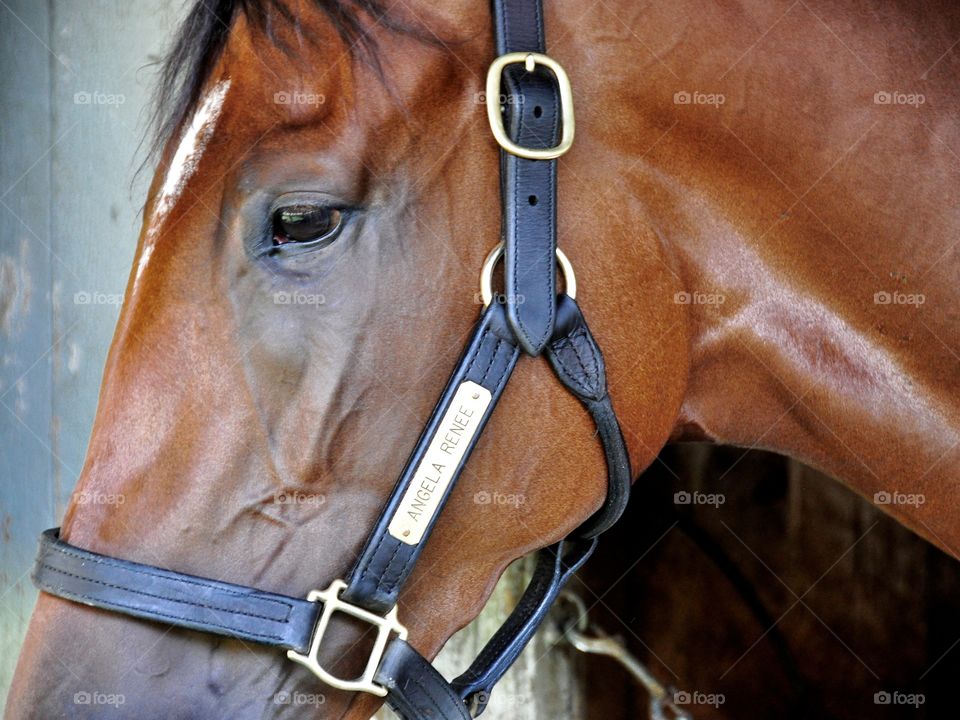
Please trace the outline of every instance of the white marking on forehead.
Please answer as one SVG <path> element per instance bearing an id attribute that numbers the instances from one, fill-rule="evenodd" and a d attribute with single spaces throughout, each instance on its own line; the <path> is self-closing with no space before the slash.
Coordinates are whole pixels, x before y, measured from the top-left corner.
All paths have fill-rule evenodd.
<path id="1" fill-rule="evenodd" d="M 219 117 L 231 80 L 227 79 L 220 82 L 208 93 L 192 116 L 190 124 L 182 134 L 179 145 L 170 163 L 151 218 L 144 247 L 138 263 L 134 283 L 134 290 L 153 252 L 154 243 L 164 220 L 181 195 L 187 183 L 196 170 Z"/>

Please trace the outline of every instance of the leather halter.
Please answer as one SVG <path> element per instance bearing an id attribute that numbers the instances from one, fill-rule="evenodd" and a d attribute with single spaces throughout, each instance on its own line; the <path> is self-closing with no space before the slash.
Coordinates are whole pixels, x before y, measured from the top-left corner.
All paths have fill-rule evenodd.
<path id="1" fill-rule="evenodd" d="M 490 277 L 497 258 L 492 253 L 483 270 L 486 306 L 470 339 L 349 577 L 300 599 L 109 557 L 75 547 L 59 539 L 58 528 L 42 533 L 33 579 L 41 590 L 73 601 L 163 623 L 285 649 L 291 659 L 307 667 L 329 686 L 381 696 L 399 715 L 410 720 L 468 720 L 484 710 L 493 687 L 512 664 L 543 621 L 566 581 L 591 556 L 599 535 L 619 519 L 628 498 L 631 473 L 625 444 L 608 394 L 602 355 L 574 298 L 573 274 L 563 254 L 567 293 L 556 294 L 556 159 L 569 148 L 574 132 L 570 84 L 560 65 L 546 55 L 541 0 L 495 0 L 493 4 L 498 59 L 490 67 L 487 85 L 488 116 L 500 147 L 505 291 L 503 301 L 489 299 Z M 420 555 L 440 513 L 522 353 L 545 356 L 562 384 L 581 401 L 594 420 L 607 465 L 608 491 L 604 505 L 567 539 L 540 551 L 535 572 L 517 607 L 464 674 L 449 683 L 406 640 L 406 630 L 397 617 L 396 599 Z M 377 639 L 362 675 L 352 679 L 335 678 L 320 663 L 324 634 L 331 616 L 339 611 L 376 627 Z"/>

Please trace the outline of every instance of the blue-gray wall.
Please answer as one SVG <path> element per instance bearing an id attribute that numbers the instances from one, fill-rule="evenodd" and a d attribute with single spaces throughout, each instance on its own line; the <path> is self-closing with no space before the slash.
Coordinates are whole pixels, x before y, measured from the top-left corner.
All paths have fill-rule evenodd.
<path id="1" fill-rule="evenodd" d="M 176 0 L 5 0 L 0 3 L 0 528 L 0 704 L 2 708 L 36 593 L 27 576 L 39 531 L 58 522 L 81 468 L 93 418 L 103 366 L 135 247 L 141 205 L 149 177 L 134 178 L 145 109 L 153 75 L 151 68 L 182 8 Z"/>

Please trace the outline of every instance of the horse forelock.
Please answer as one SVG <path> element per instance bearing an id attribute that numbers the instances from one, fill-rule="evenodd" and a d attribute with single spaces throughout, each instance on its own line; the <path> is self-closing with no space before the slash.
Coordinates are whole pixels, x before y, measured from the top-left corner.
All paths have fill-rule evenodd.
<path id="1" fill-rule="evenodd" d="M 320 40 L 315 24 L 305 21 L 319 13 L 324 20 L 340 37 L 353 59 L 361 61 L 382 75 L 376 39 L 370 28 L 376 25 L 432 42 L 437 40 L 421 29 L 394 16 L 382 0 L 215 0 L 198 0 L 183 20 L 161 65 L 157 87 L 153 100 L 151 156 L 156 156 L 194 114 L 204 97 L 204 91 L 226 46 L 232 27 L 241 14 L 250 26 L 269 43 L 292 56 L 299 50 L 290 41 L 291 37 L 314 45 Z"/>

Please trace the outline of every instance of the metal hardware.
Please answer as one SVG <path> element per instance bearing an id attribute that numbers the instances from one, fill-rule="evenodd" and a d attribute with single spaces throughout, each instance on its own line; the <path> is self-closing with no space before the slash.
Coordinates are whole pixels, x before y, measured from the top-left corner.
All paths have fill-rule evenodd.
<path id="1" fill-rule="evenodd" d="M 488 70 L 486 81 L 486 104 L 487 114 L 492 133 L 500 146 L 509 153 L 523 158 L 535 160 L 548 160 L 558 158 L 567 152 L 572 145 L 575 133 L 575 124 L 571 84 L 569 78 L 561 65 L 545 54 L 525 52 L 506 53 L 495 59 Z M 500 100 L 501 96 L 503 70 L 511 64 L 523 64 L 528 72 L 533 72 L 537 65 L 545 66 L 553 72 L 559 88 L 562 125 L 561 138 L 557 146 L 549 148 L 530 148 L 521 146 L 513 142 L 509 137 L 504 126 Z"/>
<path id="2" fill-rule="evenodd" d="M 647 667 L 628 651 L 622 641 L 607 635 L 588 622 L 588 613 L 584 601 L 577 595 L 568 591 L 560 595 L 561 599 L 571 604 L 575 611 L 571 620 L 563 626 L 563 635 L 572 646 L 583 653 L 607 656 L 619 662 L 647 691 L 650 697 L 649 716 L 651 720 L 692 720 L 692 716 L 676 704 L 674 690 L 660 683 L 652 674 Z"/>
<path id="3" fill-rule="evenodd" d="M 480 293 L 484 308 L 489 306 L 493 299 L 492 278 L 494 268 L 504 253 L 504 243 L 500 242 L 487 255 L 482 265 L 480 279 Z M 559 246 L 556 250 L 556 257 L 564 278 L 565 286 L 565 293 L 572 299 L 576 299 L 577 286 L 575 273 L 571 262 Z"/>
<path id="4" fill-rule="evenodd" d="M 340 599 L 339 594 L 348 586 L 343 580 L 336 580 L 324 591 L 315 590 L 310 592 L 306 598 L 310 601 L 323 603 L 323 608 L 312 638 L 310 649 L 306 655 L 290 650 L 287 653 L 288 658 L 310 669 L 321 681 L 330 686 L 341 690 L 366 692 L 383 698 L 389 693 L 386 688 L 374 682 L 374 678 L 382 660 L 386 645 L 392 632 L 402 639 L 406 639 L 407 629 L 398 620 L 396 606 L 382 617 Z M 319 664 L 318 654 L 331 617 L 339 611 L 377 627 L 377 636 L 365 669 L 360 677 L 350 680 L 334 677 Z"/>

